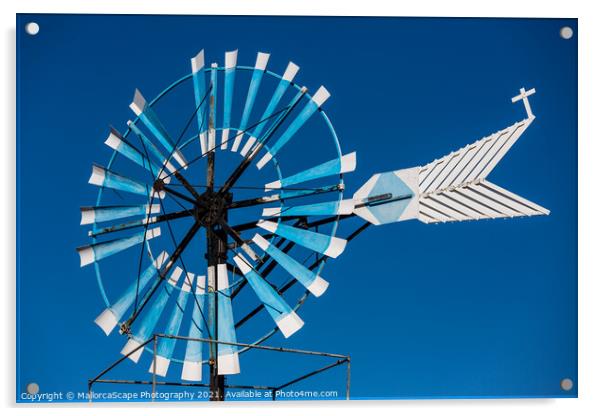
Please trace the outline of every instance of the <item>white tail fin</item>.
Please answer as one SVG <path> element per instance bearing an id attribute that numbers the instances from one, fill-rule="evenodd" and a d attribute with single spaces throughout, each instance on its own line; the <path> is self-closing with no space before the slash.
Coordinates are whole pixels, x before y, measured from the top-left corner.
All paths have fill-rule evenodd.
<path id="1" fill-rule="evenodd" d="M 539 215 L 548 215 L 550 211 L 486 180 L 490 173 L 534 120 L 527 98 L 534 93 L 534 89 L 527 91 L 521 88 L 521 94 L 512 101 L 524 100 L 527 111 L 527 118 L 421 167 L 377 174 L 368 180 L 354 195 L 355 205 L 354 213 L 374 224 L 384 224 L 414 218 L 427 223 Z"/>

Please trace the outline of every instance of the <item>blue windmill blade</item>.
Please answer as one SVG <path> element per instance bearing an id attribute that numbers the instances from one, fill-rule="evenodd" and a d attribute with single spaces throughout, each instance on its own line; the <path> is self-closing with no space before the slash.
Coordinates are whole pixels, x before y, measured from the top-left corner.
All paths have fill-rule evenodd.
<path id="1" fill-rule="evenodd" d="M 191 320 L 188 334 L 188 338 L 195 339 L 199 339 L 203 338 L 203 329 L 204 325 L 203 312 L 206 294 L 206 276 L 197 276 L 195 292 L 195 298 Z M 190 381 L 200 381 L 202 378 L 202 351 L 203 343 L 199 341 L 189 340 L 187 342 L 185 355 L 181 378 Z"/>
<path id="2" fill-rule="evenodd" d="M 217 63 L 211 63 L 210 78 L 211 85 L 210 98 L 210 102 L 214 104 L 210 106 L 209 119 L 208 131 L 207 140 L 207 152 L 214 152 L 216 145 L 215 130 L 215 126 L 217 119 L 217 91 L 218 73 L 217 69 L 218 67 Z"/>
<path id="3" fill-rule="evenodd" d="M 299 66 L 298 66 L 292 62 L 289 62 L 285 71 L 272 96 L 263 114 L 259 120 L 266 120 L 258 124 L 257 124 L 246 143 L 243 147 L 240 153 L 244 157 L 248 154 L 255 144 L 265 128 L 268 121 L 266 119 L 274 114 L 279 103 L 287 90 L 292 83 L 295 76 L 299 70 Z"/>
<path id="4" fill-rule="evenodd" d="M 193 287 L 195 275 L 192 273 L 188 273 L 185 277 L 170 316 L 167 322 L 163 333 L 169 335 L 178 335 L 181 327 L 183 315 L 188 302 L 191 289 Z M 166 376 L 177 341 L 175 338 L 162 338 L 158 340 L 157 353 L 149 368 L 149 372 L 164 377 Z"/>
<path id="5" fill-rule="evenodd" d="M 208 127 L 206 119 L 207 115 L 206 110 L 207 105 L 205 100 L 203 102 L 206 92 L 206 80 L 204 67 L 205 65 L 204 50 L 201 50 L 196 56 L 191 59 L 192 77 L 196 109 L 198 107 L 197 116 L 198 132 L 202 154 L 207 153 L 207 131 Z"/>
<path id="6" fill-rule="evenodd" d="M 218 312 L 217 323 L 217 340 L 225 342 L 236 343 L 236 335 L 232 310 L 231 297 L 227 267 L 227 264 L 217 264 L 217 308 Z M 238 347 L 234 345 L 223 344 L 219 343 L 217 346 L 218 364 L 218 374 L 223 375 L 237 374 L 240 373 L 240 369 L 238 353 Z"/>
<path id="7" fill-rule="evenodd" d="M 77 248 L 77 251 L 80 257 L 80 267 L 82 267 L 118 253 L 132 247 L 145 241 L 160 236 L 161 232 L 159 227 L 139 232 L 131 236 L 112 240 L 105 242 L 92 244 L 90 245 Z"/>
<path id="8" fill-rule="evenodd" d="M 232 102 L 235 83 L 236 69 L 237 58 L 238 50 L 226 52 L 225 57 L 224 95 L 224 112 L 222 126 L 223 127 L 221 141 L 221 149 L 223 150 L 227 149 L 229 137 L 229 133 L 231 122 Z"/>
<path id="9" fill-rule="evenodd" d="M 113 128 L 111 128 L 111 132 L 105 142 L 105 144 L 123 156 L 152 173 L 153 177 L 158 177 L 162 169 L 155 163 L 151 161 L 139 151 L 127 142 L 119 132 Z M 163 176 L 166 176 L 166 172 L 163 172 Z"/>
<path id="10" fill-rule="evenodd" d="M 349 215 L 353 213 L 355 206 L 354 200 L 348 198 L 348 200 L 324 202 L 299 206 L 288 206 L 268 208 L 264 208 L 262 212 L 262 216 L 267 217 L 294 216 L 320 216 L 343 215 Z"/>
<path id="11" fill-rule="evenodd" d="M 244 135 L 243 132 L 247 127 L 252 110 L 267 66 L 270 54 L 258 52 L 254 69 L 252 75 L 241 119 L 239 125 L 239 129 L 232 145 L 231 151 L 237 152 Z"/>
<path id="12" fill-rule="evenodd" d="M 156 192 L 152 191 L 152 187 L 150 187 L 144 183 L 121 175 L 97 165 L 93 165 L 92 173 L 88 183 L 102 187 L 149 197 L 156 196 L 163 199 L 165 195 L 165 191 Z"/>
<path id="13" fill-rule="evenodd" d="M 314 251 L 325 255 L 332 258 L 338 257 L 345 249 L 347 241 L 340 238 L 312 231 L 298 228 L 280 223 L 264 220 L 260 220 L 257 224 L 257 226 L 286 239 Z"/>
<path id="14" fill-rule="evenodd" d="M 182 268 L 175 267 L 168 281 L 162 283 L 158 289 L 152 304 L 145 308 L 145 313 L 141 320 L 135 321 L 135 327 L 129 339 L 121 351 L 122 355 L 126 356 L 134 362 L 138 361 L 143 352 L 144 348 L 136 349 L 150 339 L 154 334 L 156 325 L 161 317 L 170 297 L 173 293 L 174 289 L 177 285 L 183 272 Z"/>
<path id="15" fill-rule="evenodd" d="M 81 217 L 80 225 L 94 224 L 99 223 L 137 216 L 147 216 L 150 214 L 155 214 L 160 212 L 160 204 L 144 204 L 140 205 L 105 206 L 87 207 L 80 207 Z"/>
<path id="16" fill-rule="evenodd" d="M 329 285 L 329 283 L 320 276 L 308 269 L 296 260 L 273 245 L 264 238 L 258 234 L 253 237 L 252 241 L 265 252 L 282 267 L 293 277 L 297 280 L 316 297 L 320 296 L 325 292 Z"/>
<path id="17" fill-rule="evenodd" d="M 233 258 L 237 266 L 244 275 L 253 290 L 286 339 L 299 330 L 305 323 L 269 283 L 251 267 L 249 262 L 241 255 L 237 254 Z"/>
<path id="18" fill-rule="evenodd" d="M 158 270 L 163 264 L 169 256 L 167 252 L 163 251 L 141 274 L 137 280 L 132 282 L 125 290 L 115 303 L 105 309 L 94 321 L 104 332 L 108 336 L 118 324 L 125 313 L 132 305 L 140 294 L 148 284 L 157 274 Z"/>
<path id="19" fill-rule="evenodd" d="M 172 173 L 176 171 L 176 169 L 173 165 L 157 147 L 132 121 L 128 120 L 127 124 L 130 129 L 138 136 L 143 143 L 144 149 L 159 161 L 166 171 Z M 161 177 L 167 184 L 171 180 L 171 176 L 166 176 L 163 171 Z"/>
<path id="20" fill-rule="evenodd" d="M 330 94 L 325 87 L 321 86 L 297 116 L 273 145 L 271 145 L 268 151 L 257 164 L 257 169 L 262 169 L 281 149 L 324 103 L 330 96 Z"/>
<path id="21" fill-rule="evenodd" d="M 153 134 L 162 145 L 169 152 L 182 168 L 187 169 L 187 163 L 183 155 L 179 149 L 175 148 L 175 144 L 167 132 L 165 128 L 152 108 L 147 104 L 146 100 L 138 89 L 136 89 L 133 100 L 130 106 L 135 115 L 138 116 L 141 121 Z"/>
<path id="22" fill-rule="evenodd" d="M 279 189 L 305 182 L 326 177 L 354 171 L 356 168 L 356 151 L 348 154 L 341 156 L 298 173 L 282 179 L 266 184 L 264 189 L 267 191 Z"/>

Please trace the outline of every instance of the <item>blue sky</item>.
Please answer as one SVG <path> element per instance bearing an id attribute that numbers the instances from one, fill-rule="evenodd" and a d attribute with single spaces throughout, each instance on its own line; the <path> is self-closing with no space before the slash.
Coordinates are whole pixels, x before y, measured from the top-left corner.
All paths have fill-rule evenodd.
<path id="1" fill-rule="evenodd" d="M 115 334 L 108 338 L 91 322 L 104 307 L 92 267 L 80 269 L 75 247 L 87 244 L 86 229 L 79 226 L 79 207 L 94 204 L 97 190 L 87 184 L 92 162 L 105 164 L 111 154 L 104 143 L 110 124 L 124 132 L 134 88 L 140 88 L 149 99 L 189 71 L 189 59 L 204 47 L 207 61 L 223 62 L 223 51 L 239 49 L 239 63 L 253 66 L 257 50 L 272 53 L 268 68 L 281 73 L 290 59 L 301 67 L 297 80 L 314 92 L 323 83 L 333 95 L 324 107 L 339 136 L 343 152 L 358 151 L 358 169 L 344 178 L 350 195 L 374 173 L 421 165 L 524 118 L 524 106 L 509 103 L 520 87 L 538 89 L 530 101 L 537 118 L 488 178 L 493 182 L 551 210 L 549 217 L 434 225 L 414 221 L 369 228 L 323 270 L 331 285 L 324 297 L 309 299 L 300 312 L 307 325 L 290 339 L 274 336 L 268 343 L 352 355 L 352 398 L 500 397 L 574 397 L 577 390 L 577 20 L 565 19 L 485 19 L 136 16 L 21 15 L 17 16 L 18 92 L 18 274 L 17 395 L 31 382 L 39 383 L 41 392 L 86 390 L 86 381 L 118 357 L 124 340 Z M 273 358 L 262 353 L 241 357 L 242 375 L 230 378 L 233 384 L 291 378 L 322 362 Z M 285 175 L 334 156 L 332 144 L 323 141 L 324 128 L 316 120 L 300 133 L 281 162 Z M 175 127 L 190 114 L 191 90 L 184 90 L 156 111 Z M 126 275 L 137 260 L 137 250 L 118 255 L 107 267 L 107 291 L 115 297 L 121 271 Z M 299 385 L 303 389 L 335 389 L 343 393 L 344 371 L 340 369 Z M 147 379 L 148 362 L 135 366 L 127 362 L 115 376 Z M 241 342 L 254 340 L 269 319 L 266 312 L 238 336 Z M 40 34 L 28 37 L 21 28 L 32 19 L 40 24 Z M 576 35 L 568 41 L 559 36 L 560 27 L 571 25 Z M 573 378 L 576 387 L 568 393 L 558 387 L 563 378 Z M 248 293 L 246 307 L 234 305 L 235 318 L 247 310 L 254 297 Z M 244 185 L 262 180 L 250 173 Z"/>

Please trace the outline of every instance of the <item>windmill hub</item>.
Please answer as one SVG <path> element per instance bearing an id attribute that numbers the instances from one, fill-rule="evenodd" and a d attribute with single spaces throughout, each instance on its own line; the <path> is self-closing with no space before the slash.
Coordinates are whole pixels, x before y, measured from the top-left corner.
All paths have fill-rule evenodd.
<path id="1" fill-rule="evenodd" d="M 198 221 L 202 222 L 206 226 L 212 226 L 226 219 L 226 213 L 229 205 L 232 201 L 232 193 L 222 194 L 208 190 L 197 199 L 197 203 L 195 207 L 195 215 Z"/>

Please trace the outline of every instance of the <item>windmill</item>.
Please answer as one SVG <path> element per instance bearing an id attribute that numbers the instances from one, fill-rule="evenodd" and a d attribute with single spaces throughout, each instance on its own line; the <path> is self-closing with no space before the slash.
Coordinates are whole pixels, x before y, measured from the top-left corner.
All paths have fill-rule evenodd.
<path id="1" fill-rule="evenodd" d="M 134 116 L 122 133 L 112 127 L 105 143 L 113 151 L 107 165 L 93 165 L 89 183 L 99 187 L 96 205 L 81 208 L 81 224 L 90 227 L 91 244 L 77 248 L 82 266 L 93 265 L 106 306 L 94 322 L 108 335 L 117 331 L 127 339 L 121 353 L 136 363 L 148 346 L 145 342 L 158 332 L 183 338 L 161 338 L 149 369 L 154 376 L 166 376 L 178 362 L 180 379 L 190 381 L 209 379 L 213 399 L 223 399 L 224 376 L 241 373 L 239 356 L 249 348 L 237 348 L 237 331 L 264 308 L 274 325 L 249 345 L 260 345 L 277 332 L 288 338 L 305 325 L 298 310 L 309 296 L 319 297 L 330 287 L 323 270 L 327 259 L 339 257 L 348 242 L 372 224 L 378 225 L 413 219 L 429 223 L 540 215 L 547 215 L 549 211 L 487 180 L 491 171 L 534 120 L 528 99 L 535 91 L 522 89 L 512 102 L 522 101 L 528 114 L 525 119 L 425 165 L 372 175 L 350 198 L 344 198 L 344 175 L 356 169 L 356 153 L 343 153 L 334 128 L 323 107 L 331 94 L 322 86 L 312 93 L 295 81 L 299 67 L 291 61 L 281 73 L 267 70 L 270 54 L 258 52 L 254 66 L 237 65 L 237 51 L 226 52 L 224 65 L 205 65 L 204 50 L 191 59 L 191 72 L 169 86 L 150 102 L 137 89 L 130 107 Z M 158 104 L 177 89 L 184 88 L 194 105 L 179 136 L 173 135 L 159 116 Z M 297 136 L 318 141 L 320 151 L 312 154 L 317 161 L 313 166 L 295 167 L 284 174 L 288 151 Z M 252 310 L 239 320 L 233 319 L 238 296 L 244 287 L 250 287 L 258 299 Z M 136 273 L 124 275 L 120 268 L 103 279 L 100 268 L 113 259 L 137 263 Z M 339 222 L 356 216 L 366 221 L 346 238 L 337 235 Z M 129 282 L 109 298 L 106 292 L 107 281 L 118 278 Z M 276 267 L 288 278 L 279 286 L 267 279 Z M 288 301 L 284 295 L 293 287 L 302 287 L 302 296 Z M 182 358 L 174 357 L 177 341 L 186 343 Z M 259 178 L 253 185 L 241 186 L 241 177 Z M 203 350 L 200 337 L 218 341 Z M 231 170 L 219 161 L 236 158 Z M 312 265 L 307 265 L 307 253 L 317 256 Z M 203 364 L 208 364 L 210 374 L 203 374 Z M 232 117 L 238 105 L 241 118 Z"/>

